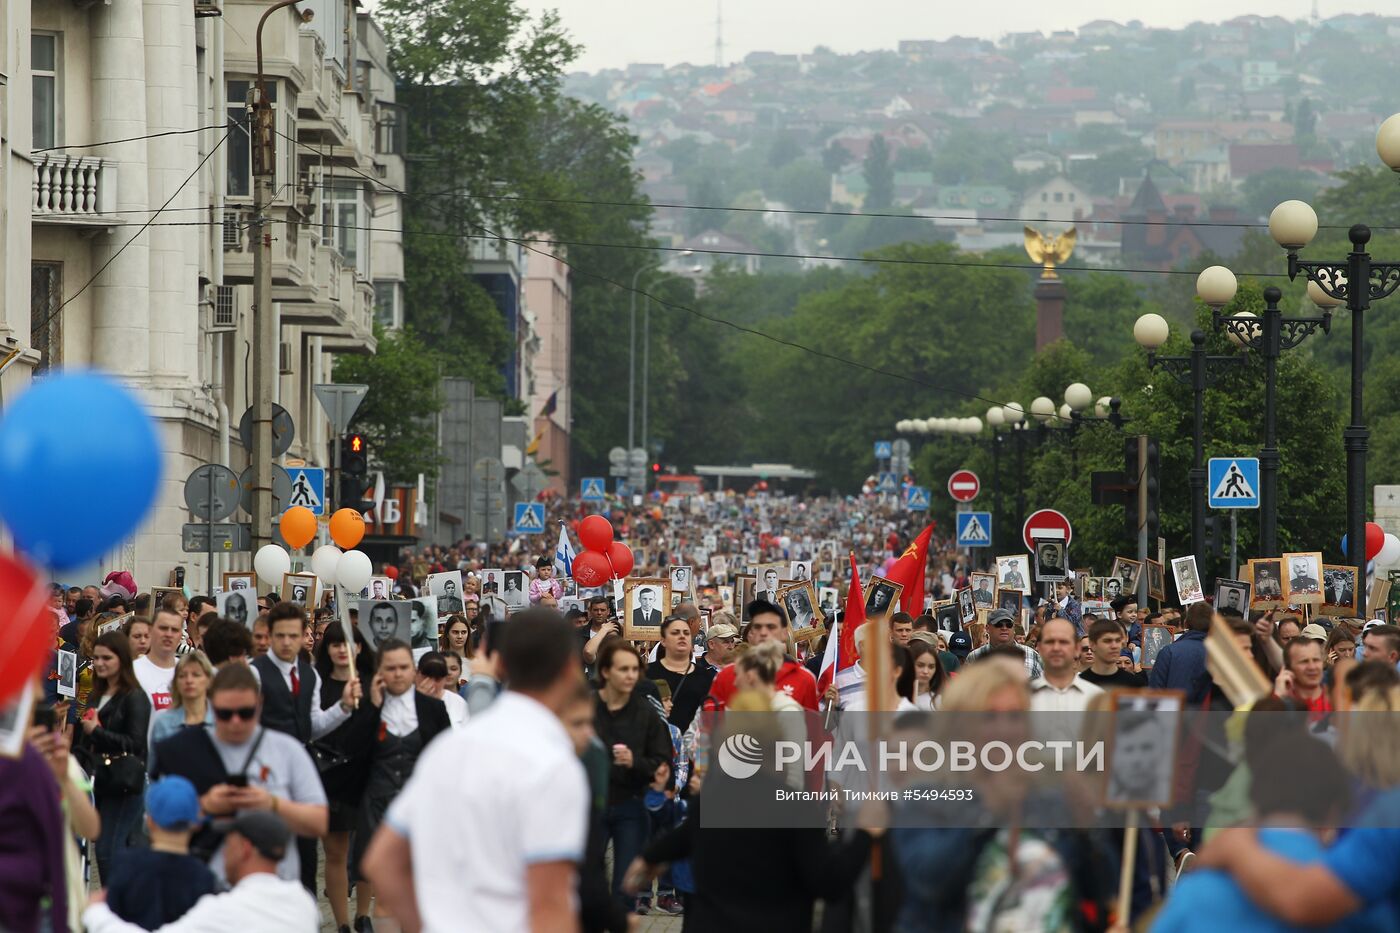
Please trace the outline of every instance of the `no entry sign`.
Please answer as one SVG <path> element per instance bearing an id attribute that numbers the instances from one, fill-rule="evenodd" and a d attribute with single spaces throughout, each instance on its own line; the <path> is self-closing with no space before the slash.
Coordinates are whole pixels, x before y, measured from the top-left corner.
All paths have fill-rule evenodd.
<path id="1" fill-rule="evenodd" d="M 1053 509 L 1042 509 L 1029 516 L 1023 526 L 1023 539 L 1027 550 L 1034 551 L 1034 539 L 1058 539 L 1068 545 L 1072 537 L 1072 529 L 1069 521 L 1065 515 Z"/>
<path id="2" fill-rule="evenodd" d="M 964 469 L 956 471 L 948 478 L 948 490 L 951 497 L 957 502 L 970 502 L 976 498 L 980 490 L 980 481 L 976 474 L 969 470 Z"/>

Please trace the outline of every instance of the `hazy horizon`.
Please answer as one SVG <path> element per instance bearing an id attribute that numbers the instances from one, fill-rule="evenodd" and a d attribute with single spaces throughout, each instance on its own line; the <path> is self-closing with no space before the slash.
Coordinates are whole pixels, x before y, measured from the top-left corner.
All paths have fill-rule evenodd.
<path id="1" fill-rule="evenodd" d="M 840 53 L 893 48 L 903 39 L 944 39 L 958 34 L 994 40 L 1008 33 L 1075 29 L 1098 18 L 1124 22 L 1137 19 L 1153 27 L 1180 28 L 1196 21 L 1219 22 L 1243 15 L 1279 16 L 1293 21 L 1310 17 L 1314 0 L 1278 0 L 1264 8 L 1255 0 L 1180 0 L 1171 7 L 1133 13 L 1122 0 L 1064 0 L 1054 5 L 1038 0 L 1003 0 L 995 5 L 962 7 L 949 14 L 935 14 L 927 0 L 867 0 L 854 7 L 844 0 L 729 0 L 723 4 L 724 61 L 729 64 L 756 50 L 803 54 L 823 45 Z M 640 62 L 710 64 L 715 58 L 715 1 L 701 3 L 657 0 L 643 6 L 632 0 L 519 0 L 532 15 L 554 8 L 572 37 L 585 48 L 570 70 L 594 72 Z M 1395 0 L 1364 0 L 1343 4 L 1316 0 L 1322 19 L 1346 13 L 1400 15 Z"/>

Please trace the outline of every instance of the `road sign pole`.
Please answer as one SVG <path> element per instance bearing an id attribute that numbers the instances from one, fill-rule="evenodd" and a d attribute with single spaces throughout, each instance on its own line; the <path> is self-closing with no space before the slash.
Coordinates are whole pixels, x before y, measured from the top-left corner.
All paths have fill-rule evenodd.
<path id="1" fill-rule="evenodd" d="M 211 595 L 215 592 L 213 586 L 214 574 L 214 552 L 212 528 L 211 529 L 207 551 L 207 586 L 206 593 Z M 215 471 L 211 469 L 206 471 L 208 478 L 208 489 L 210 502 L 214 502 Z"/>
<path id="2" fill-rule="evenodd" d="M 1139 526 L 1138 531 L 1137 559 L 1141 567 L 1145 567 L 1148 556 L 1148 504 L 1149 496 L 1148 483 L 1139 481 L 1137 485 Z M 1140 606 L 1148 606 L 1148 582 L 1146 573 L 1139 573 L 1137 599 Z M 1149 439 L 1147 435 L 1139 435 L 1137 439 L 1138 447 L 1138 463 L 1147 464 Z"/>
<path id="3" fill-rule="evenodd" d="M 1231 579 L 1238 579 L 1237 530 L 1237 510 L 1230 510 L 1231 540 L 1230 557 L 1231 565 Z"/>

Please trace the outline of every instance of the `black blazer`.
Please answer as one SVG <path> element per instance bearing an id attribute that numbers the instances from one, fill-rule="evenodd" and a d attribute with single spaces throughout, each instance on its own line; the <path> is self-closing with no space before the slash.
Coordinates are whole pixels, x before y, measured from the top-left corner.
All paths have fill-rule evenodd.
<path id="1" fill-rule="evenodd" d="M 357 757 L 347 765 L 347 770 L 360 778 L 341 789 L 347 799 L 358 800 L 362 795 L 369 776 L 369 763 L 378 740 L 383 711 L 365 699 L 360 706 L 365 715 L 356 715 L 345 725 L 353 727 L 353 734 L 347 735 L 345 744 Z M 416 713 L 424 750 L 438 735 L 450 730 L 451 726 L 444 701 L 428 696 L 414 688 Z"/>
<path id="2" fill-rule="evenodd" d="M 147 739 L 151 714 L 150 699 L 140 687 L 115 696 L 98 712 L 98 727 L 89 734 L 79 733 L 83 738 L 82 746 L 87 760 L 85 764 L 93 764 L 101 755 L 118 755 L 125 753 L 138 757 L 144 762 L 147 755 Z"/>

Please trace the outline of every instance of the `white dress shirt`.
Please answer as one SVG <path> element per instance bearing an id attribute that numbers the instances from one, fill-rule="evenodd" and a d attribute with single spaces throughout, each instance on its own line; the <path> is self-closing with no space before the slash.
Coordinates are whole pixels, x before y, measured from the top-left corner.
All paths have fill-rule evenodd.
<path id="1" fill-rule="evenodd" d="M 158 933 L 314 933 L 321 925 L 316 900 L 296 881 L 282 880 L 270 873 L 257 873 L 243 877 L 229 892 L 206 895 L 179 919 L 159 928 Z M 143 927 L 119 919 L 105 902 L 90 905 L 83 913 L 82 920 L 88 933 L 143 933 Z"/>
<path id="2" fill-rule="evenodd" d="M 381 721 L 389 733 L 397 737 L 403 737 L 409 735 L 419 727 L 415 698 L 416 689 L 412 687 L 397 696 L 386 691 L 381 712 Z"/>
<path id="3" fill-rule="evenodd" d="M 345 711 L 338 700 L 326 709 L 320 709 L 320 697 L 322 682 L 319 672 L 312 666 L 313 683 L 299 683 L 300 690 L 312 689 L 311 724 L 311 739 L 317 739 L 331 732 L 349 718 L 353 711 Z M 291 672 L 295 662 L 284 662 L 270 650 L 266 655 L 282 674 L 285 684 L 290 692 L 292 688 Z M 258 666 L 248 665 L 261 686 L 261 675 Z"/>
<path id="4" fill-rule="evenodd" d="M 1090 701 L 1103 692 L 1102 688 L 1076 675 L 1065 688 L 1056 687 L 1047 681 L 1043 676 L 1032 681 L 1030 685 L 1031 693 L 1031 711 L 1036 712 L 1081 712 L 1086 710 Z"/>
<path id="5" fill-rule="evenodd" d="M 442 698 L 447 710 L 450 724 L 455 729 L 465 726 L 469 718 L 469 709 L 465 699 L 451 689 L 444 690 Z"/>

